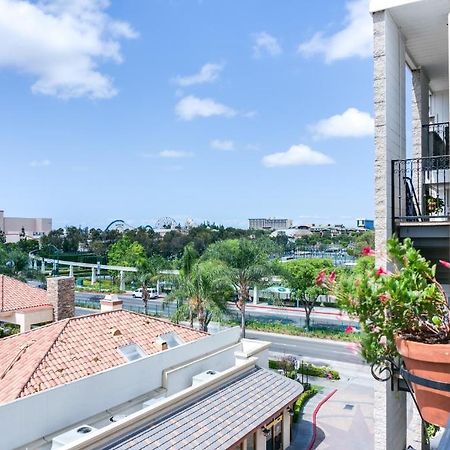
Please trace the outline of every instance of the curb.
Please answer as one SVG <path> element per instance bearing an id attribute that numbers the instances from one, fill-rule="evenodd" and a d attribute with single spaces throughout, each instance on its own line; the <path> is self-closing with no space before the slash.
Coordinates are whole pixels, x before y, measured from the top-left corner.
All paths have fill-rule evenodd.
<path id="1" fill-rule="evenodd" d="M 327 396 L 320 401 L 314 410 L 312 416 L 313 433 L 309 444 L 307 448 L 307 450 L 312 450 L 317 436 L 317 427 L 316 423 L 317 419 L 317 415 L 319 411 L 323 404 L 331 398 L 337 391 L 337 389 L 332 390 Z"/>

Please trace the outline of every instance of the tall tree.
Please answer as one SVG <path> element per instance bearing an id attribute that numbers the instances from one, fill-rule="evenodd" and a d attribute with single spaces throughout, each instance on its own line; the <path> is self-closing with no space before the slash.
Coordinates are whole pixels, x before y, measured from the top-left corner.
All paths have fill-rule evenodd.
<path id="1" fill-rule="evenodd" d="M 324 288 L 316 284 L 316 279 L 320 271 L 331 271 L 333 267 L 332 261 L 328 259 L 301 259 L 297 260 L 292 260 L 281 264 L 282 275 L 290 288 L 295 298 L 299 300 L 305 311 L 305 326 L 308 331 L 310 328 L 310 317 L 320 295 L 325 293 Z"/>
<path id="2" fill-rule="evenodd" d="M 228 269 L 228 277 L 237 295 L 236 306 L 240 312 L 241 320 L 241 329 L 242 337 L 245 337 L 245 331 L 246 319 L 245 314 L 246 308 L 246 304 L 249 299 L 249 291 L 251 287 L 264 282 L 264 278 L 270 277 L 274 270 L 274 266 L 270 261 L 269 257 L 272 252 L 277 250 L 272 241 L 265 239 L 262 240 L 234 239 L 216 242 L 210 246 L 205 253 L 204 257 L 207 259 L 215 259 L 223 262 Z"/>
<path id="3" fill-rule="evenodd" d="M 108 253 L 108 264 L 132 267 L 140 267 L 146 263 L 146 255 L 145 250 L 142 245 L 137 242 L 132 240 L 126 236 L 124 236 L 115 243 L 110 246 Z"/>
<path id="4" fill-rule="evenodd" d="M 201 331 L 208 331 L 208 327 L 211 321 L 214 316 L 219 316 L 226 311 L 227 300 L 229 296 L 230 286 L 227 268 L 221 262 L 213 260 L 206 261 L 200 260 L 192 244 L 185 247 L 181 261 L 181 266 L 180 275 L 176 281 L 176 288 L 170 296 L 169 300 L 176 299 L 178 303 L 177 316 L 185 313 L 187 307 L 189 315 L 190 326 L 193 327 L 193 323 L 194 317 L 197 317 Z"/>

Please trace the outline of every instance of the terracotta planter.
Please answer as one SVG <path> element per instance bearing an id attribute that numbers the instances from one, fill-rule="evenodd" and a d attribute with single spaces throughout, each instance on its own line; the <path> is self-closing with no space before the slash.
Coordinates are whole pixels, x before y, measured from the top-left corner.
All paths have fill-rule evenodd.
<path id="1" fill-rule="evenodd" d="M 450 344 L 427 344 L 406 340 L 396 337 L 396 345 L 408 371 L 412 374 L 426 379 L 446 383 L 450 383 Z M 430 423 L 446 428 L 450 413 L 450 392 L 430 388 L 412 382 L 413 391 L 423 419 Z"/>

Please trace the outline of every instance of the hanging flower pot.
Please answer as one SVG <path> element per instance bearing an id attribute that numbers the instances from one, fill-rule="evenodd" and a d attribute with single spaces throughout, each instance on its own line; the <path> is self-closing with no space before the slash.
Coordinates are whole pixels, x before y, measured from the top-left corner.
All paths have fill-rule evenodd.
<path id="1" fill-rule="evenodd" d="M 411 384 L 416 401 L 423 419 L 429 423 L 443 427 L 447 426 L 450 413 L 450 392 L 445 390 L 450 388 L 450 344 L 428 344 L 404 339 L 397 336 L 396 341 L 397 349 L 405 364 L 407 371 L 404 375 Z"/>
<path id="2" fill-rule="evenodd" d="M 424 420 L 435 425 L 446 427 L 450 414 L 450 312 L 448 300 L 444 290 L 435 277 L 436 267 L 424 258 L 408 238 L 401 242 L 395 237 L 387 242 L 387 257 L 379 268 L 375 267 L 374 260 L 360 259 L 352 273 L 341 276 L 339 280 L 319 280 L 322 284 L 326 284 L 337 299 L 340 306 L 351 314 L 358 317 L 364 334 L 362 342 L 362 354 L 367 361 L 372 364 L 372 372 L 378 381 L 386 381 L 397 376 L 395 363 L 400 355 L 406 368 L 398 368 L 403 378 L 407 381 Z M 439 261 L 443 266 L 450 269 L 450 261 Z M 371 256 L 370 248 L 363 255 Z"/>

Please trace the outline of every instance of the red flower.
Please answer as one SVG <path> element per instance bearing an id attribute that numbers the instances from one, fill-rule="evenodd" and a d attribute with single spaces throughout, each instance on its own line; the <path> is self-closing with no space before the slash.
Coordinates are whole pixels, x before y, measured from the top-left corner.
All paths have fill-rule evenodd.
<path id="1" fill-rule="evenodd" d="M 324 283 L 325 285 L 326 277 L 325 271 L 320 271 L 317 276 L 315 282 L 315 284 L 318 286 L 322 286 Z"/>
<path id="2" fill-rule="evenodd" d="M 334 283 L 336 278 L 336 272 L 334 271 L 332 272 L 331 272 L 328 278 L 329 283 Z"/>
<path id="3" fill-rule="evenodd" d="M 389 300 L 389 296 L 386 294 L 380 294 L 378 298 L 379 298 L 380 301 L 384 304 Z"/>
<path id="4" fill-rule="evenodd" d="M 345 332 L 347 334 L 349 334 L 353 332 L 354 331 L 353 327 L 349 325 L 349 326 L 346 327 Z"/>
<path id="5" fill-rule="evenodd" d="M 377 270 L 376 272 L 376 276 L 378 277 L 382 275 L 386 275 L 387 273 L 384 269 L 384 268 L 380 266 Z"/>
<path id="6" fill-rule="evenodd" d="M 443 266 L 449 269 L 450 269 L 450 262 L 443 260 L 439 260 L 439 263 Z"/>
<path id="7" fill-rule="evenodd" d="M 362 253 L 363 256 L 375 256 L 375 252 L 374 251 L 370 246 L 367 246 L 363 248 L 361 253 Z"/>

